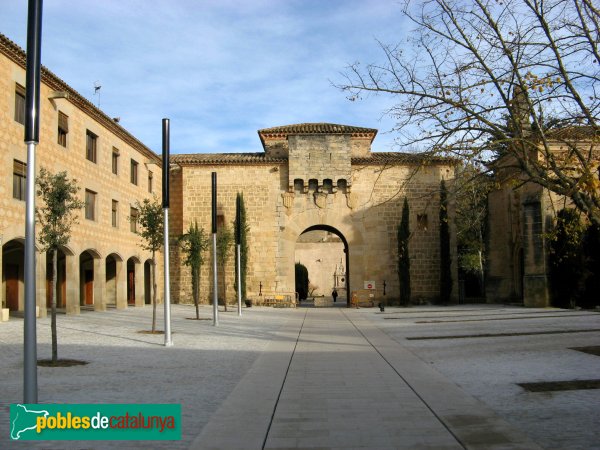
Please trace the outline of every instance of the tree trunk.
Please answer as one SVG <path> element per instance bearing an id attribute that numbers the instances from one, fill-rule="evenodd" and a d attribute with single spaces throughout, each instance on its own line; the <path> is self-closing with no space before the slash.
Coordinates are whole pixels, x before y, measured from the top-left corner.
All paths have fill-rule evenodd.
<path id="1" fill-rule="evenodd" d="M 199 268 L 194 266 L 193 271 L 192 285 L 193 289 L 193 296 L 196 312 L 196 319 L 199 320 Z"/>
<path id="2" fill-rule="evenodd" d="M 51 296 L 51 324 L 52 346 L 52 362 L 56 363 L 58 359 L 57 352 L 57 338 L 56 315 L 56 292 L 57 260 L 57 250 L 54 248 L 52 256 L 52 273 L 50 282 Z"/>
<path id="3" fill-rule="evenodd" d="M 227 307 L 226 288 L 226 278 L 225 269 L 225 265 L 224 263 L 221 269 L 222 278 L 223 292 L 224 311 L 227 312 Z"/>
<path id="4" fill-rule="evenodd" d="M 155 272 L 156 266 L 155 255 L 155 251 L 152 251 L 152 271 L 153 295 L 153 304 L 152 327 L 153 334 L 156 330 L 156 319 L 157 297 L 157 286 Z"/>

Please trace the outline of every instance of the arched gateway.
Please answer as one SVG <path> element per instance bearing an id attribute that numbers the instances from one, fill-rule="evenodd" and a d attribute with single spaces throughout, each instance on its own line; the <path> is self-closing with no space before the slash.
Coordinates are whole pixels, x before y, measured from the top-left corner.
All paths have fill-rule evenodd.
<path id="1" fill-rule="evenodd" d="M 260 130 L 259 135 L 263 148 L 261 153 L 173 155 L 171 168 L 172 234 L 183 234 L 193 221 L 210 231 L 211 213 L 211 172 L 217 172 L 219 222 L 230 229 L 235 217 L 235 195 L 243 192 L 248 224 L 249 260 L 247 274 L 248 295 L 258 301 L 260 292 L 293 292 L 295 288 L 295 249 L 299 236 L 307 230 L 317 229 L 334 232 L 343 239 L 346 249 L 347 288 L 349 293 L 370 284 L 376 300 L 383 298 L 383 283 L 386 283 L 386 299 L 396 299 L 399 291 L 397 271 L 397 227 L 400 222 L 403 199 L 407 196 L 411 209 L 411 259 L 412 291 L 415 299 L 432 300 L 439 294 L 439 231 L 438 224 L 440 179 L 453 178 L 452 162 L 445 159 L 426 158 L 419 154 L 371 152 L 371 144 L 377 132 L 373 129 L 323 123 L 284 126 Z M 171 250 L 175 256 L 171 268 L 172 296 L 175 302 L 191 302 L 191 279 L 189 268 L 183 265 L 183 257 L 174 244 Z M 234 257 L 225 271 L 228 301 L 235 301 L 234 280 Z M 206 264 L 201 275 L 201 291 L 204 302 L 209 300 L 210 264 Z M 429 226 L 419 227 L 420 222 Z"/>

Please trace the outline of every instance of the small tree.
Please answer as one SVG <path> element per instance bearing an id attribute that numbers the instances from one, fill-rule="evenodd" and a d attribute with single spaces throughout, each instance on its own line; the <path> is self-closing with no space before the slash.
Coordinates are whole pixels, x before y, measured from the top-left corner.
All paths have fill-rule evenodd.
<path id="1" fill-rule="evenodd" d="M 405 196 L 402 211 L 401 222 L 397 229 L 398 251 L 398 272 L 400 288 L 400 304 L 404 306 L 408 305 L 411 300 L 411 290 L 410 267 L 409 244 L 410 233 L 409 224 L 409 206 L 407 198 Z"/>
<path id="2" fill-rule="evenodd" d="M 246 211 L 245 208 L 243 194 L 238 192 L 236 200 L 239 202 L 240 219 L 239 217 L 240 228 L 239 232 L 240 236 L 240 263 L 241 295 L 243 300 L 245 300 L 247 295 L 246 281 L 248 258 L 248 247 L 247 236 L 249 231 L 249 227 L 247 223 Z M 236 275 L 234 284 L 236 292 L 238 288 L 237 284 L 238 276 L 238 268 L 236 263 Z M 238 221 L 236 216 L 236 220 L 234 223 L 234 232 L 237 236 L 238 230 Z"/>
<path id="3" fill-rule="evenodd" d="M 295 288 L 297 293 L 300 300 L 304 300 L 307 298 L 309 286 L 308 270 L 304 265 L 300 263 L 295 263 Z"/>
<path id="4" fill-rule="evenodd" d="M 188 232 L 180 237 L 178 242 L 182 250 L 186 256 L 184 262 L 185 266 L 190 266 L 192 277 L 192 286 L 193 298 L 196 311 L 196 319 L 199 319 L 199 302 L 200 274 L 201 268 L 204 262 L 204 258 L 203 253 L 208 249 L 209 241 L 203 228 L 199 228 L 196 220 L 193 225 L 191 223 Z"/>
<path id="5" fill-rule="evenodd" d="M 452 289 L 451 261 L 450 246 L 450 238 L 448 216 L 448 210 L 447 191 L 445 182 L 442 178 L 440 185 L 440 199 L 439 220 L 440 226 L 439 230 L 440 234 L 440 301 L 444 304 L 449 303 Z"/>
<path id="6" fill-rule="evenodd" d="M 223 299 L 225 310 L 227 312 L 226 278 L 225 269 L 231 255 L 232 245 L 234 241 L 233 235 L 230 229 L 225 224 L 222 227 L 218 229 L 216 247 L 217 245 L 217 262 L 221 272 Z"/>
<path id="7" fill-rule="evenodd" d="M 74 211 L 83 207 L 85 203 L 77 199 L 79 188 L 75 179 L 68 180 L 66 171 L 52 174 L 42 167 L 36 181 L 37 187 L 37 194 L 40 198 L 41 204 L 36 210 L 37 221 L 41 226 L 38 239 L 43 250 L 50 252 L 52 259 L 52 273 L 50 282 L 51 296 L 51 324 L 52 346 L 52 361 L 55 365 L 57 361 L 56 298 L 57 256 L 59 248 L 67 245 L 70 239 L 71 227 L 77 223 L 77 216 L 74 215 Z"/>
<path id="8" fill-rule="evenodd" d="M 157 295 L 156 270 L 156 252 L 160 250 L 163 245 L 164 237 L 164 232 L 163 211 L 162 206 L 156 196 L 152 200 L 146 199 L 141 203 L 137 200 L 134 206 L 139 212 L 137 219 L 136 233 L 143 239 L 140 245 L 143 249 L 151 252 L 152 256 L 152 275 L 153 296 L 152 301 L 153 305 L 152 328 L 153 334 L 156 330 L 156 317 Z M 135 219 L 129 218 L 130 221 Z"/>
<path id="9" fill-rule="evenodd" d="M 584 227 L 581 222 L 578 211 L 566 208 L 557 212 L 556 227 L 550 239 L 550 253 L 549 257 L 550 269 L 550 282 L 552 289 L 552 302 L 554 306 L 566 308 L 574 308 L 582 292 L 583 279 L 585 271 L 585 261 L 582 249 L 582 243 L 584 235 Z"/>

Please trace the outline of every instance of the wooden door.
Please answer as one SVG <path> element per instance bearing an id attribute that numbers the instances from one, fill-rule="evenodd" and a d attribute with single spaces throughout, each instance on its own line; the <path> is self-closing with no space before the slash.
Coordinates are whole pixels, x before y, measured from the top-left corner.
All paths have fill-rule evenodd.
<path id="1" fill-rule="evenodd" d="M 10 264 L 6 264 L 5 269 L 6 291 L 6 303 L 9 310 L 13 311 L 17 311 L 19 307 L 19 265 Z"/>
<path id="2" fill-rule="evenodd" d="M 129 270 L 128 273 L 127 293 L 127 297 L 128 305 L 135 305 L 135 274 L 134 270 Z"/>
<path id="3" fill-rule="evenodd" d="M 85 290 L 84 294 L 85 296 L 85 300 L 84 305 L 93 305 L 93 293 L 94 287 L 93 270 L 85 270 Z"/>

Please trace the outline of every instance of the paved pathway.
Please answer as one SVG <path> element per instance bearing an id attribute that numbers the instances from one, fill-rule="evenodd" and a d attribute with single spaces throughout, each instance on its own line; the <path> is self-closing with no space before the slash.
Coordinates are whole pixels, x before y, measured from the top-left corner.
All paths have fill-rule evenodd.
<path id="1" fill-rule="evenodd" d="M 277 338 L 272 341 L 191 445 L 191 449 L 332 448 L 409 449 L 538 449 L 538 446 L 493 413 L 489 408 L 464 392 L 412 353 L 387 336 L 370 321 L 354 311 L 335 308 L 326 310 L 305 309 L 289 321 Z"/>

